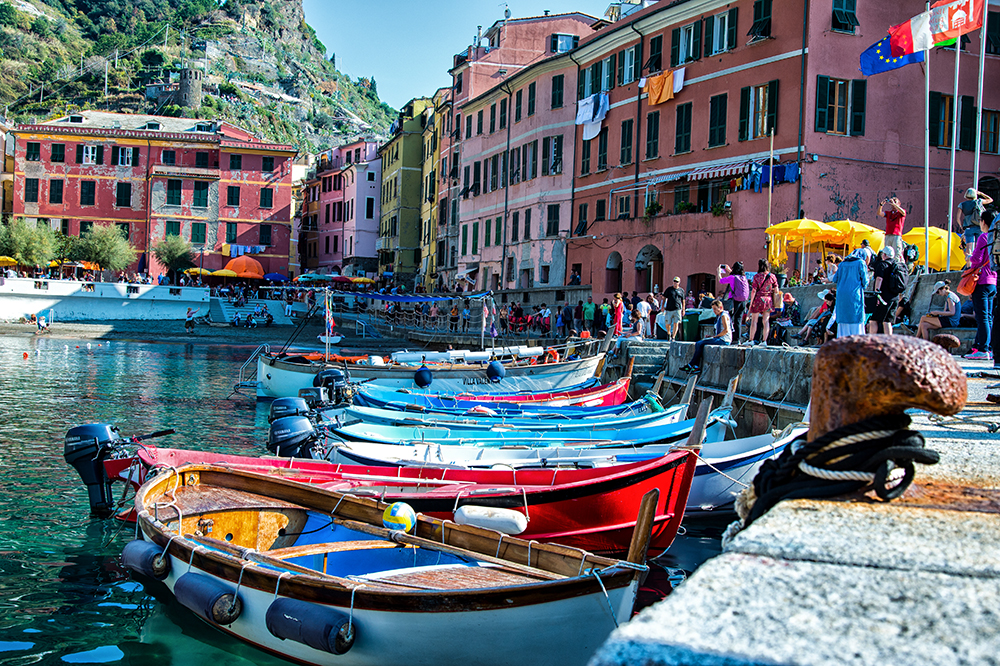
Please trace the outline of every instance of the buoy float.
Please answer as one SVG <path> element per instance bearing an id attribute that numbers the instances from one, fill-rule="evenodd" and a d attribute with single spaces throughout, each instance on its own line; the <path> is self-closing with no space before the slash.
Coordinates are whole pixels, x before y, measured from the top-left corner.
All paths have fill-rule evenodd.
<path id="1" fill-rule="evenodd" d="M 23 352 L 23 357 L 25 360 L 28 359 L 29 355 L 28 352 Z"/>

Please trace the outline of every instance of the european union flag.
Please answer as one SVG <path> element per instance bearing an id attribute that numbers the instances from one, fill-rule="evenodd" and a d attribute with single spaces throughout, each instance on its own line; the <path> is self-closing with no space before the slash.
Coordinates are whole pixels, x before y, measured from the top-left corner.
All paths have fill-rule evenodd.
<path id="1" fill-rule="evenodd" d="M 899 68 L 912 63 L 923 62 L 924 58 L 923 51 L 917 52 L 899 57 L 891 57 L 890 38 L 887 34 L 887 36 L 864 51 L 860 56 L 860 70 L 864 75 L 869 76 Z"/>

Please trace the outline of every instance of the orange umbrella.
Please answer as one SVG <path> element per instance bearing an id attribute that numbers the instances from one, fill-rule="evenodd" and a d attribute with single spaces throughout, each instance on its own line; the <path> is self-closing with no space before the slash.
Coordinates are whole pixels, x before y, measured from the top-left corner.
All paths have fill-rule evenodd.
<path id="1" fill-rule="evenodd" d="M 237 277 L 243 278 L 256 279 L 263 279 L 263 276 L 264 275 L 248 271 L 245 271 L 237 273 Z"/>
<path id="2" fill-rule="evenodd" d="M 260 262 L 248 256 L 244 255 L 231 260 L 226 264 L 225 269 L 233 271 L 238 274 L 245 273 L 253 273 L 252 277 L 262 278 L 265 272 Z"/>

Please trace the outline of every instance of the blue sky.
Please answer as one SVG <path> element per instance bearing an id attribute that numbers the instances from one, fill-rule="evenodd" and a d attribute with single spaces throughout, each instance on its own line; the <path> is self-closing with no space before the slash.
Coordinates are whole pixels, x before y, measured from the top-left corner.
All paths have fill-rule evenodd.
<path id="1" fill-rule="evenodd" d="M 397 109 L 414 97 L 431 95 L 437 89 L 451 83 L 447 71 L 451 65 L 453 55 L 471 44 L 479 24 L 485 29 L 503 17 L 504 7 L 509 6 L 513 17 L 541 15 L 547 9 L 554 13 L 578 11 L 601 18 L 611 0 L 511 0 L 507 3 L 440 0 L 417 2 L 410 0 L 369 0 L 360 4 L 341 0 L 304 0 L 306 20 L 314 28 L 329 53 L 335 53 L 338 69 L 353 78 L 374 76 L 381 99 Z"/>

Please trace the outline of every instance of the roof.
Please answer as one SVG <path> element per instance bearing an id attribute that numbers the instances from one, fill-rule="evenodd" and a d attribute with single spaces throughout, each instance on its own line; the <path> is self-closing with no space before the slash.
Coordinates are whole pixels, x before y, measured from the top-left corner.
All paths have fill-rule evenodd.
<path id="1" fill-rule="evenodd" d="M 212 126 L 211 134 L 215 134 L 218 126 L 217 121 L 206 119 L 197 119 L 138 114 L 129 114 L 95 111 L 83 111 L 38 124 L 41 125 L 70 125 L 74 127 L 139 130 L 147 130 L 147 124 L 151 122 L 159 123 L 161 131 L 185 133 L 196 132 L 198 124 L 208 124 Z M 76 122 L 70 123 L 70 116 L 79 116 L 83 118 L 83 122 Z"/>

